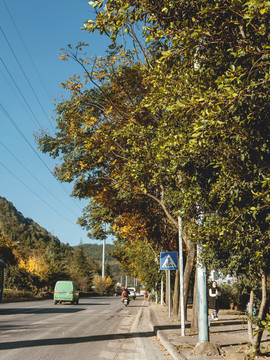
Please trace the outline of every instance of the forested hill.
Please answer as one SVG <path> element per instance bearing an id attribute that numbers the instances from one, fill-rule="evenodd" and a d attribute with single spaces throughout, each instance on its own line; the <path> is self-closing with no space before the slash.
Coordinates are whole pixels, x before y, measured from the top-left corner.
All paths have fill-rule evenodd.
<path id="1" fill-rule="evenodd" d="M 40 246 L 41 242 L 46 243 L 52 242 L 56 243 L 60 243 L 59 239 L 51 234 L 45 229 L 31 219 L 30 218 L 26 218 L 15 208 L 13 204 L 2 197 L 0 197 L 0 230 L 2 234 L 8 237 L 11 241 L 15 242 L 19 242 L 21 248 L 27 247 L 36 248 Z"/>
<path id="2" fill-rule="evenodd" d="M 118 281 L 120 280 L 121 272 L 120 266 L 116 259 L 113 258 L 110 254 L 114 249 L 115 251 L 115 245 L 110 244 L 106 244 L 105 250 L 106 272 L 109 275 Z M 100 243 L 96 244 L 83 244 L 78 246 L 82 246 L 86 254 L 97 263 L 101 265 L 102 261 L 103 245 L 101 241 Z"/>
<path id="3" fill-rule="evenodd" d="M 103 244 L 101 243 L 99 244 L 84 244 L 82 245 L 85 251 L 89 257 L 98 262 L 102 261 Z M 110 256 L 110 253 L 115 249 L 115 245 L 110 244 L 106 244 L 105 250 L 106 260 L 106 261 L 111 262 L 116 262 L 116 260 Z"/>

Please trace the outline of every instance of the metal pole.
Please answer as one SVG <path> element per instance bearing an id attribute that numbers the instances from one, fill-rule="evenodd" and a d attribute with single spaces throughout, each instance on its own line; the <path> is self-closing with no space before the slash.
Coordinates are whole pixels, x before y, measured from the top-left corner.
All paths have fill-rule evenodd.
<path id="1" fill-rule="evenodd" d="M 200 256 L 202 251 L 202 247 L 200 243 L 197 246 L 197 267 L 198 289 L 198 314 L 199 336 L 199 344 L 210 341 L 209 340 L 208 312 L 207 295 L 207 291 L 206 270 L 205 268 L 202 264 L 200 260 Z"/>
<path id="2" fill-rule="evenodd" d="M 179 253 L 180 281 L 180 298 L 181 318 L 181 335 L 185 337 L 185 318 L 184 299 L 184 278 L 183 273 L 184 275 L 183 268 L 183 249 L 182 230 L 182 220 L 181 216 L 178 216 L 179 237 Z"/>
<path id="3" fill-rule="evenodd" d="M 168 287 L 169 295 L 168 293 L 169 309 L 169 317 L 171 317 L 171 273 L 170 275 L 171 270 L 168 270 Z"/>
<path id="4" fill-rule="evenodd" d="M 105 251 L 106 239 L 104 239 L 103 242 L 103 249 L 102 264 L 102 278 L 106 277 L 105 276 Z"/>
<path id="5" fill-rule="evenodd" d="M 163 281 L 163 276 L 162 274 L 161 281 L 161 305 L 163 305 L 164 300 L 164 296 Z"/>
<path id="6" fill-rule="evenodd" d="M 128 285 L 128 276 L 126 274 L 126 279 L 125 284 L 126 288 Z"/>

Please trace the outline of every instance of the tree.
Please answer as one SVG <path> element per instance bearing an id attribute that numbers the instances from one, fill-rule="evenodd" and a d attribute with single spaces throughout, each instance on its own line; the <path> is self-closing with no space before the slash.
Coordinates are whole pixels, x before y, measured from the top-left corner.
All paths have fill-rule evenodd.
<path id="1" fill-rule="evenodd" d="M 38 141 L 42 150 L 54 156 L 62 155 L 62 164 L 57 170 L 57 176 L 62 181 L 76 180 L 73 195 L 90 198 L 109 207 L 110 199 L 122 199 L 132 192 L 137 198 L 145 196 L 158 204 L 169 221 L 177 228 L 177 215 L 181 209 L 184 223 L 188 225 L 186 244 L 190 255 L 195 254 L 192 240 L 203 240 L 206 250 L 218 251 L 220 263 L 226 264 L 232 271 L 240 268 L 249 276 L 254 275 L 257 282 L 262 284 L 263 293 L 259 321 L 264 319 L 266 286 L 265 279 L 268 270 L 269 206 L 269 66 L 269 40 L 267 30 L 270 18 L 270 9 L 265 1 L 168 1 L 154 2 L 150 0 L 138 1 L 99 0 L 90 3 L 96 10 L 96 19 L 86 22 L 85 27 L 90 33 L 98 31 L 109 36 L 113 43 L 108 58 L 92 64 L 92 69 L 88 71 L 89 62 L 78 56 L 79 45 L 75 52 L 66 52 L 66 58 L 71 56 L 83 66 L 87 80 L 96 85 L 96 89 L 84 90 L 82 82 L 77 76 L 64 84 L 71 92 L 71 99 L 58 105 L 58 133 L 55 138 L 45 135 Z M 117 40 L 123 32 L 133 40 L 133 50 L 121 47 Z M 203 210 L 205 220 L 203 227 L 199 228 L 195 221 Z M 258 336 L 253 343 L 254 352 L 259 352 L 260 340 Z M 135 26 L 145 25 L 141 36 L 136 35 Z M 228 251 L 233 248 L 235 257 Z M 187 263 L 193 264 L 193 257 Z"/>
<path id="2" fill-rule="evenodd" d="M 70 274 L 71 279 L 77 282 L 82 290 L 87 290 L 87 291 L 91 288 L 93 280 L 93 273 L 96 267 L 93 260 L 90 259 L 87 255 L 82 245 L 79 245 L 74 251 L 71 260 L 69 268 Z"/>
<path id="3" fill-rule="evenodd" d="M 102 278 L 103 277 L 96 275 L 93 281 L 95 292 L 99 294 L 100 295 L 109 295 L 112 291 L 114 287 L 114 284 L 112 280 L 109 276 Z"/>
<path id="4" fill-rule="evenodd" d="M 12 242 L 5 236 L 0 232 L 0 259 L 5 260 L 3 261 L 7 264 L 13 265 L 15 262 L 14 247 Z"/>

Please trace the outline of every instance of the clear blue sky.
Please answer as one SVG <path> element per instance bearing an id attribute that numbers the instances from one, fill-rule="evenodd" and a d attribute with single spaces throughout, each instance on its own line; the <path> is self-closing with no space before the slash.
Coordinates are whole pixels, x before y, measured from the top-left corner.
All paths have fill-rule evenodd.
<path id="1" fill-rule="evenodd" d="M 26 217 L 31 218 L 54 235 L 58 237 L 61 242 L 75 246 L 81 242 L 89 243 L 86 232 L 76 222 L 78 217 L 82 215 L 82 208 L 87 205 L 87 201 L 80 201 L 70 197 L 72 187 L 67 184 L 60 184 L 49 171 L 54 169 L 56 161 L 39 151 L 34 141 L 33 133 L 41 128 L 48 129 L 52 134 L 55 123 L 51 118 L 55 116 L 52 99 L 60 100 L 64 95 L 60 84 L 72 75 L 81 73 L 81 69 L 74 62 L 59 61 L 60 50 L 69 44 L 76 45 L 80 40 L 89 44 L 88 51 L 88 56 L 98 56 L 103 54 L 108 41 L 97 34 L 93 36 L 81 29 L 85 20 L 94 19 L 94 13 L 87 0 L 48 0 L 44 1 L 34 0 L 0 0 L 0 143 L 0 196 L 5 198 L 9 201 Z"/>

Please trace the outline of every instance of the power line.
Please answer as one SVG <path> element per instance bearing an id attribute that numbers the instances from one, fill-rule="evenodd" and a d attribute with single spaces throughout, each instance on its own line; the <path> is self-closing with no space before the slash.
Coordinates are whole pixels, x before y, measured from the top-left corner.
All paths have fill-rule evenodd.
<path id="1" fill-rule="evenodd" d="M 68 207 L 59 199 L 42 183 L 41 182 L 30 170 L 28 170 L 26 166 L 12 153 L 4 143 L 0 140 L 1 145 L 6 149 L 13 158 L 15 158 L 15 159 L 37 182 L 48 192 L 63 206 L 74 214 L 77 215 L 73 210 Z"/>
<path id="2" fill-rule="evenodd" d="M 28 110 L 23 102 L 17 93 L 14 89 L 10 82 L 4 73 L 4 71 L 0 68 L 1 73 L 3 77 L 9 86 L 12 91 L 13 92 L 20 103 L 28 114 L 29 116 Z"/>
<path id="3" fill-rule="evenodd" d="M 37 152 L 28 140 L 21 130 L 9 114 L 5 109 L 3 105 L 1 104 L 0 103 L 0 107 L 3 112 L 8 119 L 16 129 L 23 138 L 27 144 L 28 144 L 31 149 L 36 155 L 47 169 L 48 169 L 51 174 L 52 172 L 43 160 L 39 155 Z"/>
<path id="4" fill-rule="evenodd" d="M 43 128 L 42 127 L 37 118 L 33 112 L 31 108 L 26 99 L 22 93 L 16 82 L 12 76 L 9 70 L 1 57 L 0 56 L 0 61 L 1 61 L 6 70 L 13 82 L 17 89 L 21 95 L 28 108 L 36 121 L 36 122 L 39 127 L 39 128 Z"/>
<path id="5" fill-rule="evenodd" d="M 3 112 L 7 118 L 19 133 L 31 149 L 36 155 L 43 164 L 47 169 L 50 173 L 52 175 L 53 175 L 51 170 L 39 155 L 37 152 L 28 140 L 19 127 L 6 110 L 2 104 L 0 104 L 0 107 Z M 70 195 L 61 183 L 58 182 L 58 183 L 66 193 L 67 193 L 69 197 Z M 71 200 L 75 203 L 77 207 L 81 210 L 81 207 L 76 203 L 72 197 L 71 196 Z"/>
<path id="6" fill-rule="evenodd" d="M 1 162 L 0 161 L 0 165 L 1 165 L 14 177 L 21 183 L 29 190 L 40 200 L 44 203 L 50 208 L 67 221 L 74 225 L 75 226 L 74 222 L 71 221 L 54 208 L 43 199 L 32 189 L 20 179 L 6 166 Z"/>
<path id="7" fill-rule="evenodd" d="M 11 19 L 19 37 L 22 43 L 29 58 L 36 72 L 43 87 L 47 95 L 49 100 L 52 101 L 51 97 L 43 81 L 37 68 L 34 63 L 29 51 L 21 35 L 20 31 L 19 31 L 15 21 L 14 20 L 6 4 L 5 0 L 3 0 L 4 6 L 5 6 L 8 13 Z"/>
<path id="8" fill-rule="evenodd" d="M 15 58 L 17 63 L 19 66 L 25 78 L 33 93 L 41 108 L 45 116 L 49 122 L 54 132 L 54 130 L 53 126 L 39 99 L 31 84 L 31 83 L 28 78 L 16 55 L 12 47 L 1 26 L 0 25 L 0 29 L 7 43 Z"/>

